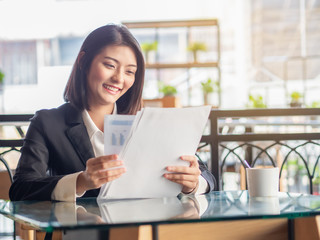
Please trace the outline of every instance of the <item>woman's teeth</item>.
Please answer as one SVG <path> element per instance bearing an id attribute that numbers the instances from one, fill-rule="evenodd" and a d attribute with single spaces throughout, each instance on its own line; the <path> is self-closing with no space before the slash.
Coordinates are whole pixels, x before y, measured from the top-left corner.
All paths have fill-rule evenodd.
<path id="1" fill-rule="evenodd" d="M 104 88 L 108 89 L 115 92 L 120 90 L 121 89 L 117 88 L 104 84 L 104 86 L 103 84 Z"/>

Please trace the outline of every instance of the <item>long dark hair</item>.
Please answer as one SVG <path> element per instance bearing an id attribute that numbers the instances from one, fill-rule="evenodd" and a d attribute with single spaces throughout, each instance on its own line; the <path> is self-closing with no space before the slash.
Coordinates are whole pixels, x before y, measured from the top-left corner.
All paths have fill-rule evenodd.
<path id="1" fill-rule="evenodd" d="M 117 111 L 121 114 L 135 114 L 141 108 L 142 102 L 142 92 L 144 81 L 145 66 L 142 52 L 139 43 L 124 25 L 109 24 L 96 29 L 91 32 L 84 41 L 82 45 L 76 61 L 75 62 L 64 92 L 64 101 L 69 102 L 79 110 L 89 109 L 87 91 L 87 74 L 90 68 L 92 62 L 95 56 L 98 55 L 103 48 L 110 45 L 124 45 L 129 47 L 134 51 L 137 61 L 137 70 L 135 74 L 135 81 L 131 88 L 122 96 L 117 101 Z M 79 57 L 82 52 L 86 53 L 81 58 Z"/>

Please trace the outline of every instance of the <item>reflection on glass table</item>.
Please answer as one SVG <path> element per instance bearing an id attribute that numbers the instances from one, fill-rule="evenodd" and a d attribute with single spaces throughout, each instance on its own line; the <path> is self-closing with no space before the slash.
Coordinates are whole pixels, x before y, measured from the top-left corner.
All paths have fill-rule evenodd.
<path id="1" fill-rule="evenodd" d="M 151 224 L 212 221 L 258 218 L 272 218 L 280 216 L 286 218 L 294 218 L 298 216 L 310 216 L 320 214 L 320 196 L 293 193 L 295 194 L 280 192 L 278 198 L 249 198 L 247 191 L 222 191 L 194 197 L 185 196 L 180 198 L 134 199 L 136 200 L 108 200 L 97 203 L 95 198 L 81 199 L 75 203 L 69 202 L 29 201 L 13 202 L 0 200 L 0 213 L 1 213 L 17 221 L 23 221 L 28 223 L 36 228 L 46 231 L 50 231 L 58 229 L 91 228 L 108 228 L 116 226 L 122 226 L 134 224 L 138 225 Z"/>

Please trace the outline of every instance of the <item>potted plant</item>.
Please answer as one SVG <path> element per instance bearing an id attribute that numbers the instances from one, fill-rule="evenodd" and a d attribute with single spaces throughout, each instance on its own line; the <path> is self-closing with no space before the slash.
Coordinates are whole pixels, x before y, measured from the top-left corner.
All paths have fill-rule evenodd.
<path id="1" fill-rule="evenodd" d="M 303 96 L 300 92 L 296 91 L 295 91 L 291 93 L 290 98 L 291 96 L 290 107 L 301 107 L 302 105 L 302 100 Z"/>
<path id="2" fill-rule="evenodd" d="M 149 62 L 149 53 L 152 51 L 156 51 L 158 48 L 158 42 L 156 41 L 152 42 L 146 42 L 141 44 L 141 48 L 145 55 L 146 64 L 150 63 Z"/>
<path id="3" fill-rule="evenodd" d="M 4 79 L 5 75 L 1 70 L 0 68 L 0 92 L 2 90 L 3 86 Z"/>
<path id="4" fill-rule="evenodd" d="M 308 107 L 312 108 L 320 108 L 320 101 L 314 101 L 310 104 L 312 105 Z"/>
<path id="5" fill-rule="evenodd" d="M 174 86 L 168 85 L 164 85 L 160 87 L 159 91 L 162 93 L 163 93 L 164 96 L 175 96 L 177 94 L 177 90 Z"/>
<path id="6" fill-rule="evenodd" d="M 309 104 L 307 107 L 310 108 L 320 108 L 320 101 L 313 101 L 310 106 Z M 311 115 L 310 118 L 310 120 L 316 120 L 318 117 L 318 115 Z M 319 178 L 320 180 L 320 175 Z"/>
<path id="7" fill-rule="evenodd" d="M 159 84 L 159 92 L 163 93 L 162 104 L 163 107 L 178 107 L 180 106 L 180 102 L 178 97 L 176 96 L 177 92 L 177 88 L 171 85 L 163 84 L 161 81 Z"/>
<path id="8" fill-rule="evenodd" d="M 205 43 L 201 42 L 194 42 L 190 44 L 187 49 L 189 50 L 187 51 L 191 51 L 193 55 L 193 59 L 196 64 L 197 60 L 197 55 L 198 51 L 207 51 L 207 47 Z"/>
<path id="9" fill-rule="evenodd" d="M 258 95 L 254 96 L 250 94 L 249 97 L 249 103 L 247 105 L 248 108 L 265 108 L 267 107 L 262 96 L 260 95 Z"/>
<path id="10" fill-rule="evenodd" d="M 201 85 L 203 93 L 204 101 L 204 105 L 208 105 L 209 103 L 209 96 L 211 93 L 219 91 L 219 83 L 216 81 L 212 81 L 211 77 L 206 80 L 208 81 L 202 82 L 201 81 Z"/>

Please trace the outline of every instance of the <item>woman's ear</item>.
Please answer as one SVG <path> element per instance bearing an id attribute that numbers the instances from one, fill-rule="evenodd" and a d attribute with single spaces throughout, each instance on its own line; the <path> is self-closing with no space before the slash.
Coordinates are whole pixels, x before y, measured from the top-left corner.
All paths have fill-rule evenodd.
<path id="1" fill-rule="evenodd" d="M 77 60 L 77 64 L 78 64 L 80 69 L 82 69 L 82 66 L 83 58 L 85 54 L 84 50 L 83 52 L 82 50 L 78 55 Z"/>

